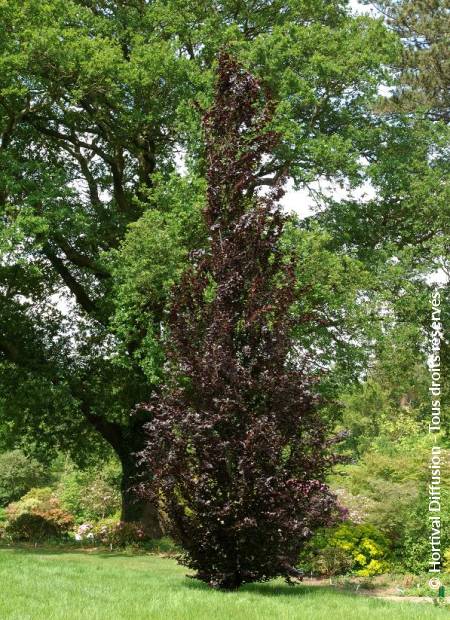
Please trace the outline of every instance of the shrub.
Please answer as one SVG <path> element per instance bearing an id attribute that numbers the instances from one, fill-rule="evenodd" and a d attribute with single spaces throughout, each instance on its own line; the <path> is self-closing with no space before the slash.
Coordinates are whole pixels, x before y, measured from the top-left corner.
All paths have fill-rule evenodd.
<path id="1" fill-rule="evenodd" d="M 381 531 L 371 525 L 344 523 L 337 527 L 322 530 L 315 535 L 309 544 L 306 552 L 301 558 L 307 568 L 320 575 L 332 575 L 345 574 L 351 572 L 359 576 L 373 576 L 387 571 L 389 567 L 387 560 L 389 553 L 388 541 Z"/>
<path id="2" fill-rule="evenodd" d="M 445 549 L 443 554 L 444 562 L 444 569 L 446 573 L 450 573 L 450 548 L 446 548 L 448 549 Z"/>
<path id="3" fill-rule="evenodd" d="M 33 512 L 36 510 L 46 509 L 50 504 L 53 497 L 53 490 L 49 487 L 45 487 L 41 488 L 33 488 L 22 497 L 19 501 L 9 504 L 6 509 L 7 520 L 10 521 L 16 518 L 22 514 Z"/>
<path id="4" fill-rule="evenodd" d="M 90 523 L 85 522 L 78 526 L 75 532 L 75 539 L 78 541 L 82 541 L 86 540 L 90 541 L 94 541 L 95 537 L 94 532 L 94 526 Z"/>
<path id="5" fill-rule="evenodd" d="M 6 531 L 7 521 L 7 517 L 5 509 L 1 508 L 0 509 L 0 541 L 5 540 L 7 537 Z"/>
<path id="6" fill-rule="evenodd" d="M 316 574 L 329 576 L 344 575 L 351 571 L 353 564 L 353 558 L 350 552 L 336 545 L 337 546 L 327 546 L 320 550 L 320 552 L 311 564 L 311 570 Z"/>
<path id="7" fill-rule="evenodd" d="M 95 540 L 105 545 L 116 547 L 126 547 L 131 545 L 140 544 L 150 540 L 143 529 L 141 524 L 137 523 L 119 521 L 112 519 L 105 519 L 96 523 L 92 530 Z"/>
<path id="8" fill-rule="evenodd" d="M 71 514 L 61 508 L 59 501 L 53 494 L 51 488 L 31 489 L 20 501 L 10 504 L 6 510 L 8 520 L 5 532 L 15 540 L 25 540 L 30 541 L 65 536 L 73 527 L 73 518 Z"/>
<path id="9" fill-rule="evenodd" d="M 373 525 L 377 530 L 381 531 L 389 542 L 391 566 L 398 572 L 406 571 L 417 575 L 428 570 L 430 526 L 428 516 L 428 495 L 429 473 L 428 463 L 432 438 L 410 437 L 410 444 L 387 444 L 377 450 L 373 449 L 366 453 L 357 464 L 342 466 L 333 481 L 334 486 L 339 486 L 339 494 L 342 502 L 349 510 L 352 520 Z M 442 468 L 441 511 L 441 549 L 450 546 L 450 498 L 448 473 Z M 442 450 L 442 458 L 444 462 L 449 461 L 450 449 Z"/>
<path id="10" fill-rule="evenodd" d="M 398 571 L 406 571 L 417 575 L 428 570 L 429 552 L 430 545 L 429 538 L 431 532 L 429 523 L 428 496 L 426 483 L 420 482 L 413 491 L 409 490 L 410 486 L 405 482 L 405 488 L 398 487 L 398 493 L 387 485 L 385 491 L 368 516 L 368 520 L 384 533 L 390 544 L 392 551 L 392 560 L 395 564 Z M 445 548 L 450 542 L 450 495 L 447 489 L 441 488 L 441 547 Z"/>
<path id="11" fill-rule="evenodd" d="M 427 488 L 422 488 L 417 500 L 399 516 L 403 517 L 403 531 L 394 550 L 400 568 L 417 575 L 428 570 L 430 547 L 429 537 L 431 532 L 429 523 L 428 498 Z M 450 543 L 450 492 L 445 488 L 441 488 L 441 540 L 441 548 L 446 549 Z"/>
<path id="12" fill-rule="evenodd" d="M 120 508 L 121 504 L 120 487 L 120 465 L 113 462 L 109 462 L 101 467 L 92 467 L 86 470 L 80 470 L 72 466 L 67 467 L 60 480 L 56 493 L 63 507 L 75 516 L 77 523 L 96 521 L 114 515 Z"/>
<path id="13" fill-rule="evenodd" d="M 59 537 L 62 533 L 57 525 L 54 521 L 50 520 L 39 514 L 29 513 L 23 513 L 15 519 L 8 523 L 5 530 L 7 535 L 9 535 L 13 541 L 39 541 Z"/>
<path id="14" fill-rule="evenodd" d="M 26 456 L 19 450 L 14 450 L 0 454 L 0 506 L 6 506 L 11 502 L 19 499 L 32 488 L 48 482 L 48 476 L 45 472 L 43 466 L 35 460 Z"/>

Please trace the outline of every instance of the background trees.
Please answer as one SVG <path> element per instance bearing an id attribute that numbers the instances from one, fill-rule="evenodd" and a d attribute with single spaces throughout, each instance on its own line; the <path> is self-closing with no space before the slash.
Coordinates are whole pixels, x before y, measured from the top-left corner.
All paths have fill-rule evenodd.
<path id="1" fill-rule="evenodd" d="M 186 267 L 189 250 L 208 248 L 208 233 L 200 215 L 204 204 L 206 167 L 201 141 L 200 110 L 210 104 L 217 51 L 224 45 L 254 74 L 270 85 L 274 103 L 273 127 L 281 138 L 255 175 L 255 187 L 270 188 L 283 174 L 296 188 L 309 189 L 318 209 L 308 218 L 289 219 L 279 243 L 285 255 L 293 256 L 296 281 L 292 310 L 297 317 L 293 331 L 299 347 L 310 351 L 314 372 L 328 370 L 318 389 L 328 400 L 321 414 L 352 433 L 342 447 L 355 461 L 330 481 L 354 516 L 384 531 L 395 557 L 404 557 L 410 569 L 419 570 L 412 541 L 426 540 L 419 508 L 413 515 L 409 505 L 421 506 L 416 488 L 423 484 L 421 455 L 426 407 L 428 304 L 430 278 L 449 276 L 448 113 L 448 54 L 445 40 L 447 15 L 444 1 L 376 1 L 379 19 L 350 16 L 344 2 L 288 0 L 213 2 L 6 0 L 0 4 L 0 449 L 17 446 L 47 462 L 59 451 L 68 452 L 83 467 L 112 450 L 122 464 L 122 517 L 128 520 L 147 518 L 150 534 L 161 533 L 155 510 L 145 502 L 132 503 L 127 491 L 137 471 L 133 452 L 143 448 L 143 425 L 150 419 L 146 411 L 130 417 L 133 406 L 159 394 L 167 379 L 161 336 L 166 328 L 167 295 Z M 77 519 L 85 518 L 80 509 L 85 473 L 62 476 L 61 493 L 78 488 L 70 507 Z M 17 477 L 9 454 L 0 463 L 9 482 Z M 449 322 L 448 287 L 442 293 L 444 326 Z M 442 342 L 442 361 L 448 367 L 448 341 Z M 394 500 L 402 490 L 400 509 Z M 376 499 L 387 498 L 385 509 Z"/>
<path id="2" fill-rule="evenodd" d="M 27 459 L 24 454 L 17 450 L 5 452 L 0 455 L 0 507 L 4 507 L 11 502 L 17 500 L 32 488 L 38 486 L 45 484 L 49 479 L 40 463 L 33 459 Z"/>
<path id="3" fill-rule="evenodd" d="M 140 518 L 145 506 L 131 503 L 125 492 L 136 472 L 132 453 L 142 447 L 142 427 L 148 415 L 129 416 L 134 405 L 151 397 L 165 382 L 161 334 L 168 291 L 184 269 L 189 250 L 206 246 L 206 234 L 199 214 L 204 203 L 204 175 L 198 106 L 208 106 L 217 50 L 225 43 L 246 67 L 269 83 L 275 101 L 274 124 L 282 138 L 258 172 L 257 185 L 268 187 L 283 172 L 295 186 L 312 189 L 320 212 L 285 229 L 282 244 L 296 255 L 297 267 L 308 287 L 297 300 L 298 316 L 310 311 L 318 320 L 296 324 L 298 343 L 314 352 L 317 366 L 332 369 L 321 389 L 335 396 L 365 374 L 369 352 L 399 323 L 417 325 L 417 350 L 426 328 L 427 277 L 438 268 L 448 271 L 448 136 L 445 124 L 445 81 L 434 75 L 433 102 L 408 107 L 402 93 L 407 90 L 408 58 L 424 65 L 429 53 L 445 66 L 445 49 L 440 45 L 442 4 L 436 2 L 428 20 L 424 3 L 390 3 L 391 31 L 371 17 L 351 17 L 343 3 L 268 0 L 263 2 L 113 2 L 8 0 L 0 5 L 0 413 L 0 443 L 7 447 L 20 446 L 45 460 L 61 449 L 83 464 L 112 448 L 123 465 L 123 518 Z M 409 47 L 416 27 L 432 44 L 405 56 L 397 32 Z M 318 180 L 348 189 L 344 198 L 318 191 Z M 379 85 L 387 82 L 396 95 L 387 102 L 378 96 Z M 154 514 L 147 517 L 155 535 L 160 531 Z M 329 415 L 338 415 L 341 408 L 338 398 Z M 370 182 L 371 193 L 364 198 L 359 194 Z"/>
<path id="4" fill-rule="evenodd" d="M 81 463 L 105 449 L 100 437 L 115 451 L 123 466 L 123 518 L 130 520 L 141 518 L 145 506 L 131 503 L 126 492 L 136 471 L 132 454 L 140 449 L 145 413 L 130 418 L 130 409 L 156 392 L 163 378 L 162 354 L 159 342 L 167 291 L 182 269 L 187 251 L 205 242 L 197 211 L 202 202 L 204 163 L 200 154 L 199 112 L 191 101 L 207 103 L 211 95 L 212 72 L 217 51 L 224 43 L 257 75 L 263 75 L 273 92 L 276 105 L 274 122 L 283 139 L 255 175 L 255 184 L 271 184 L 276 176 L 285 173 L 301 186 L 321 177 L 359 184 L 365 179 L 361 158 L 377 146 L 377 126 L 369 109 L 385 71 L 381 68 L 395 48 L 381 23 L 366 17 L 352 18 L 340 2 L 269 1 L 265 2 L 110 2 L 9 0 L 0 6 L 0 166 L 1 249 L 0 346 L 1 410 L 4 443 L 19 444 L 47 458 L 57 449 L 68 450 Z M 330 289 L 310 301 L 340 315 L 330 274 Z M 321 324 L 323 342 L 347 341 Z M 308 236 L 318 253 L 330 257 L 330 248 Z M 188 173 L 182 178 L 175 168 L 181 151 Z M 159 532 L 155 511 L 148 517 L 149 527 L 156 536 Z"/>
<path id="5" fill-rule="evenodd" d="M 450 20 L 447 3 L 443 0 L 377 0 L 372 3 L 382 14 L 391 28 L 398 33 L 404 44 L 397 66 L 399 73 L 399 82 L 391 104 L 409 112 L 424 114 L 435 120 L 442 120 L 448 123 L 450 101 L 448 87 L 450 74 L 449 41 Z"/>

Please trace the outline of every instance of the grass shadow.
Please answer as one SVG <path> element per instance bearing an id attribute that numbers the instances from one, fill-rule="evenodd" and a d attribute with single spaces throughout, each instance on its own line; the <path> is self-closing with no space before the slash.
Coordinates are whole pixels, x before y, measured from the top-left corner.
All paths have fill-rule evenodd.
<path id="1" fill-rule="evenodd" d="M 84 547 L 75 547 L 43 546 L 13 545 L 15 546 L 0 545 L 0 551 L 9 551 L 15 554 L 24 555 L 62 555 L 93 556 L 106 559 L 106 558 L 121 557 L 127 558 L 132 557 L 138 557 L 146 554 L 136 554 L 136 556 L 126 552 L 114 550 L 115 551 L 110 551 L 103 549 Z"/>
<path id="2" fill-rule="evenodd" d="M 247 592 L 269 597 L 301 597 L 312 594 L 316 595 L 320 594 L 327 595 L 331 593 L 335 594 L 337 593 L 349 596 L 354 596 L 354 593 L 347 591 L 341 591 L 329 586 L 313 586 L 302 584 L 291 585 L 286 584 L 260 583 L 246 584 L 242 586 L 237 590 L 231 591 L 215 590 L 203 582 L 186 576 L 183 587 L 196 590 L 223 592 L 223 594 L 233 594 Z"/>
<path id="3" fill-rule="evenodd" d="M 354 592 L 348 591 L 340 590 L 331 586 L 313 586 L 305 584 L 296 584 L 291 586 L 287 584 L 279 584 L 275 585 L 259 583 L 244 585 L 242 589 L 244 591 L 257 593 L 259 595 L 265 596 L 298 597 L 312 594 L 315 596 L 334 594 L 341 594 L 347 596 L 354 596 Z"/>

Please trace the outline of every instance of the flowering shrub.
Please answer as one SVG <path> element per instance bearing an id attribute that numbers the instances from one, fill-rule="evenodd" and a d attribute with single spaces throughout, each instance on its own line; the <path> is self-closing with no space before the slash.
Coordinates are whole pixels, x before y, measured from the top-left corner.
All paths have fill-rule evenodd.
<path id="1" fill-rule="evenodd" d="M 124 547 L 144 542 L 149 539 L 139 523 L 117 521 L 112 519 L 106 519 L 97 523 L 93 529 L 93 533 L 96 541 L 102 544 L 115 547 Z"/>
<path id="2" fill-rule="evenodd" d="M 89 523 L 84 523 L 79 526 L 75 532 L 75 540 L 79 541 L 88 540 L 94 540 L 95 536 L 93 530 L 93 525 Z"/>
<path id="3" fill-rule="evenodd" d="M 47 487 L 43 487 L 41 488 L 34 488 L 25 494 L 21 499 L 16 502 L 10 503 L 5 510 L 7 518 L 10 521 L 16 518 L 22 514 L 44 509 L 48 507 L 53 497 L 53 492 L 51 488 Z"/>
<path id="4" fill-rule="evenodd" d="M 79 541 L 91 541 L 100 544 L 115 547 L 124 547 L 141 543 L 147 541 L 148 537 L 139 523 L 126 523 L 113 518 L 108 518 L 101 520 L 94 524 L 86 522 L 79 526 L 75 532 L 75 539 Z"/>

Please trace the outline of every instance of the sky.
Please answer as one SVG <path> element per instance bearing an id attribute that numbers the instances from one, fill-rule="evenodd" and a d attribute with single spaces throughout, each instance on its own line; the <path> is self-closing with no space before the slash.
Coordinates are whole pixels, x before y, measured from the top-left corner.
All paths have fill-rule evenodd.
<path id="1" fill-rule="evenodd" d="M 281 203 L 287 212 L 295 212 L 302 219 L 316 212 L 319 206 L 315 203 L 314 196 L 305 188 L 298 190 L 294 189 L 292 183 L 288 184 L 285 196 L 282 198 Z M 319 190 L 328 197 L 332 197 L 337 200 L 352 199 L 363 201 L 371 199 L 375 196 L 375 192 L 372 186 L 368 182 L 354 190 L 345 187 L 341 187 L 336 184 L 331 184 L 323 180 L 312 183 L 310 186 L 313 192 Z"/>
<path id="2" fill-rule="evenodd" d="M 281 202 L 284 207 L 287 211 L 297 213 L 301 219 L 310 215 L 314 212 L 316 205 L 313 197 L 307 189 L 293 190 L 292 182 L 288 187 L 285 195 Z M 368 184 L 354 191 L 342 188 L 336 185 L 332 185 L 323 181 L 319 181 L 311 184 L 311 189 L 325 191 L 326 196 L 332 196 L 338 200 L 352 198 L 362 200 L 366 200 L 374 197 L 375 193 L 372 187 Z M 349 5 L 355 13 L 370 13 L 375 10 L 367 5 L 363 5 L 357 0 L 350 0 Z"/>

